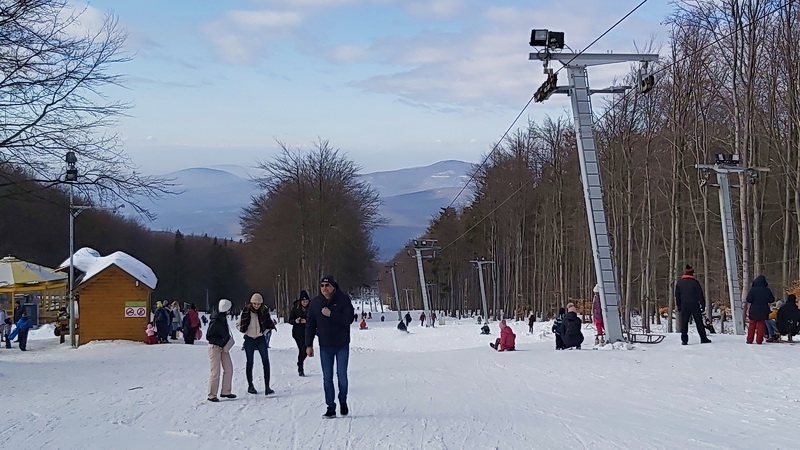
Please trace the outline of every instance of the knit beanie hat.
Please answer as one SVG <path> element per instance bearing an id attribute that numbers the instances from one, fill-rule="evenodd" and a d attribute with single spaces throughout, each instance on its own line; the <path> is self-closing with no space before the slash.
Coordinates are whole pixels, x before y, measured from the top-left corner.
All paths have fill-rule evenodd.
<path id="1" fill-rule="evenodd" d="M 691 266 L 687 264 L 686 266 L 686 270 L 684 271 L 684 275 L 693 276 L 694 276 L 695 271 L 694 270 Z"/>
<path id="2" fill-rule="evenodd" d="M 299 297 L 299 300 L 310 300 L 309 295 L 306 290 L 301 290 Z"/>
<path id="3" fill-rule="evenodd" d="M 594 294 L 595 293 L 599 293 L 600 292 L 600 288 L 599 283 L 598 285 L 597 283 L 593 289 Z"/>
<path id="4" fill-rule="evenodd" d="M 257 303 L 262 304 L 263 302 L 263 298 L 261 294 L 259 293 L 253 293 L 250 299 L 250 303 Z"/>
<path id="5" fill-rule="evenodd" d="M 223 313 L 228 311 L 231 309 L 232 305 L 231 301 L 227 299 L 222 299 L 219 301 L 218 308 L 219 312 L 223 312 Z"/>

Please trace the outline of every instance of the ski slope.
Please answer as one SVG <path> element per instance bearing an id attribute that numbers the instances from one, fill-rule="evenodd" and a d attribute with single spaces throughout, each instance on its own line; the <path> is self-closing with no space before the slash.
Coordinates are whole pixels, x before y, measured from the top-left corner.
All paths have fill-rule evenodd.
<path id="1" fill-rule="evenodd" d="M 90 343 L 76 350 L 59 345 L 48 326 L 33 333 L 28 352 L 0 348 L 3 420 L 0 424 L 0 448 L 9 449 L 219 449 L 223 448 L 336 449 L 491 449 L 566 448 L 575 449 L 798 448 L 797 413 L 800 403 L 798 347 L 786 344 L 745 345 L 743 336 L 712 336 L 713 344 L 699 345 L 697 336 L 690 336 L 690 346 L 681 346 L 675 333 L 658 345 L 638 345 L 630 349 L 555 351 L 549 323 L 537 323 L 532 335 L 524 322 L 511 324 L 517 336 L 517 352 L 494 352 L 487 344 L 499 335 L 497 325 L 492 323 L 492 336 L 481 336 L 473 320 L 454 321 L 435 328 L 423 328 L 413 321 L 408 335 L 395 330 L 395 313 L 387 313 L 385 324 L 374 313 L 369 330 L 361 331 L 353 324 L 349 375 L 351 416 L 329 420 L 321 417 L 325 409 L 318 357 L 306 361 L 306 378 L 297 377 L 295 362 L 297 351 L 288 325 L 281 324 L 272 339 L 270 353 L 273 395 L 265 398 L 258 361 L 255 370 L 259 395 L 247 394 L 240 334 L 233 353 L 235 399 L 212 403 L 206 401 L 208 366 L 206 343 L 152 345 L 119 341 Z M 584 331 L 588 343 L 594 332 L 588 324 Z"/>

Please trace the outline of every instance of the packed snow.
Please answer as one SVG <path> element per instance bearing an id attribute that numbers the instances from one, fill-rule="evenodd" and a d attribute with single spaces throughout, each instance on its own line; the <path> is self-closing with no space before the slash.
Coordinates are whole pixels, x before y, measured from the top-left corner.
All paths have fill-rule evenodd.
<path id="1" fill-rule="evenodd" d="M 297 351 L 289 325 L 280 324 L 271 342 L 272 387 L 277 394 L 265 397 L 257 353 L 255 367 L 257 395 L 247 394 L 241 333 L 234 332 L 237 343 L 233 351 L 235 399 L 212 403 L 206 401 L 209 366 L 205 342 L 152 345 L 126 341 L 92 342 L 75 350 L 59 344 L 48 325 L 32 332 L 27 352 L 0 347 L 0 374 L 5 412 L 0 430 L 0 448 L 96 449 L 121 448 L 219 449 L 224 448 L 447 449 L 589 448 L 593 449 L 798 448 L 796 416 L 800 404 L 798 348 L 788 344 L 745 345 L 743 336 L 712 335 L 713 344 L 700 345 L 697 335 L 690 336 L 690 346 L 681 346 L 678 334 L 670 334 L 662 344 L 591 348 L 594 330 L 586 324 L 584 350 L 555 351 L 549 322 L 536 323 L 532 334 L 524 322 L 510 324 L 517 336 L 515 352 L 495 352 L 487 345 L 499 335 L 497 323 L 491 323 L 492 336 L 481 335 L 474 319 L 445 319 L 444 325 L 424 329 L 416 319 L 406 333 L 396 330 L 396 313 L 386 312 L 386 323 L 374 312 L 367 331 L 353 324 L 349 374 L 351 415 L 329 420 L 321 417 L 325 409 L 318 357 L 306 360 L 306 378 L 297 377 L 296 364 Z"/>

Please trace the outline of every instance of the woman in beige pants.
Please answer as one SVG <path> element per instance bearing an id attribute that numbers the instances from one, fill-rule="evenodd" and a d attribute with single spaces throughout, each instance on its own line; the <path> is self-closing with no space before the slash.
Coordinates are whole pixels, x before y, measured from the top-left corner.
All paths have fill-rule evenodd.
<path id="1" fill-rule="evenodd" d="M 220 365 L 222 369 L 222 386 L 220 397 L 227 398 L 236 398 L 236 395 L 231 393 L 233 369 L 230 353 L 230 349 L 233 347 L 234 341 L 230 332 L 226 315 L 232 305 L 228 299 L 222 299 L 219 303 L 217 313 L 212 314 L 206 336 L 208 343 L 208 352 L 210 363 L 210 373 L 208 397 L 208 401 L 219 402 L 217 395 L 220 382 Z"/>

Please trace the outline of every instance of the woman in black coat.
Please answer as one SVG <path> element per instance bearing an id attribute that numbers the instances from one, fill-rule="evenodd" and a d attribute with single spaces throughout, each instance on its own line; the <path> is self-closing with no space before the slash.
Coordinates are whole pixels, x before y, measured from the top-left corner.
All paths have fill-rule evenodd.
<path id="1" fill-rule="evenodd" d="M 794 294 L 790 294 L 787 298 L 785 304 L 778 310 L 777 323 L 778 331 L 783 335 L 788 335 L 788 342 L 793 342 L 793 336 L 797 334 L 800 329 L 800 311 L 798 308 L 796 301 L 796 297 Z"/>
<path id="2" fill-rule="evenodd" d="M 581 329 L 582 325 L 582 319 L 577 315 L 577 311 L 574 305 L 570 304 L 568 306 L 568 311 L 565 316 L 561 325 L 561 331 L 560 333 L 563 340 L 565 349 L 573 347 L 577 349 L 581 349 L 581 345 L 584 339 Z"/>
<path id="3" fill-rule="evenodd" d="M 762 344 L 766 328 L 766 321 L 769 315 L 770 309 L 769 305 L 775 301 L 772 291 L 768 288 L 768 284 L 764 276 L 760 275 L 753 281 L 752 286 L 747 295 L 746 302 L 749 305 L 748 310 L 748 315 L 749 321 L 746 340 L 747 344 L 752 344 L 755 336 L 756 344 Z"/>
<path id="4" fill-rule="evenodd" d="M 305 332 L 307 315 L 307 309 L 310 302 L 308 293 L 303 289 L 300 294 L 299 299 L 295 301 L 289 316 L 289 323 L 292 324 L 292 335 L 298 347 L 298 357 L 297 366 L 299 376 L 304 376 L 304 369 L 303 365 L 306 358 Z"/>

